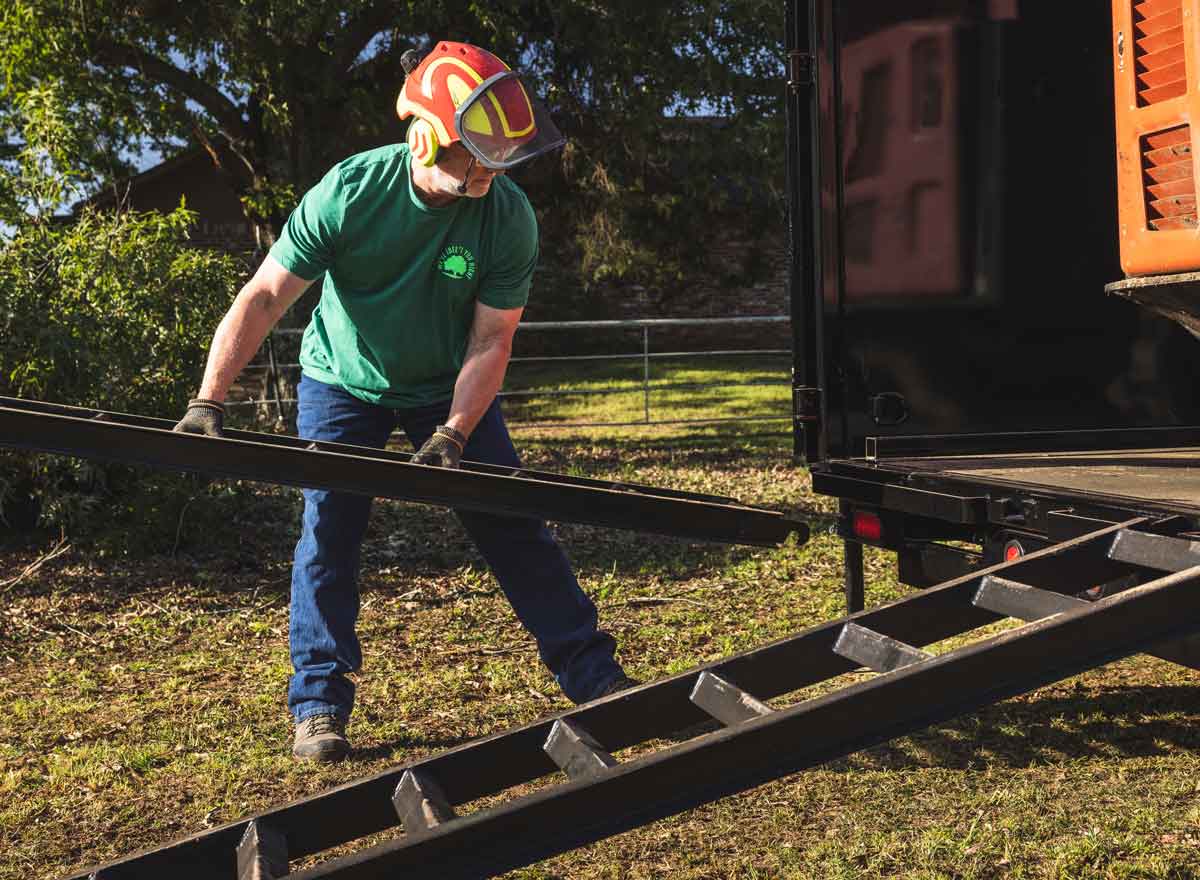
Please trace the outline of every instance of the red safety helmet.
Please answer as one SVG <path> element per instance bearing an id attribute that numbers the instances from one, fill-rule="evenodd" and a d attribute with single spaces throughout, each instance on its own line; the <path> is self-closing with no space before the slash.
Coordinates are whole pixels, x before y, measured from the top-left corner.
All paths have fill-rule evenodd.
<path id="1" fill-rule="evenodd" d="M 407 140 L 415 160 L 428 167 L 435 163 L 438 150 L 460 140 L 479 163 L 492 170 L 506 170 L 566 143 L 540 102 L 531 96 L 517 74 L 492 53 L 470 44 L 442 41 L 408 72 L 396 104 L 400 119 L 415 117 L 408 127 Z"/>

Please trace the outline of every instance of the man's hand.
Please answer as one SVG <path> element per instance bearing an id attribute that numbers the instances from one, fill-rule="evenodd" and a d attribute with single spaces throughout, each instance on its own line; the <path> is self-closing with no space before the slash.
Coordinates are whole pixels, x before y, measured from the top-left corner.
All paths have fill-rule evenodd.
<path id="1" fill-rule="evenodd" d="M 412 463 L 456 469 L 459 465 L 468 438 L 455 429 L 445 425 L 437 427 L 435 431 L 412 458 Z"/>
<path id="2" fill-rule="evenodd" d="M 177 432 L 203 435 L 213 437 L 221 437 L 225 410 L 223 405 L 216 401 L 205 399 L 194 399 L 189 401 L 185 416 L 175 425 L 173 430 Z"/>

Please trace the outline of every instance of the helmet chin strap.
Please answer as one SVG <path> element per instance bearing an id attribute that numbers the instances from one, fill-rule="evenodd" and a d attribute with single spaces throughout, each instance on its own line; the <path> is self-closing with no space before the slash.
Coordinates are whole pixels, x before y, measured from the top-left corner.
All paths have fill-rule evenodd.
<path id="1" fill-rule="evenodd" d="M 461 196 L 466 194 L 471 174 L 476 163 L 476 159 L 474 155 L 472 155 L 462 183 L 456 189 Z"/>

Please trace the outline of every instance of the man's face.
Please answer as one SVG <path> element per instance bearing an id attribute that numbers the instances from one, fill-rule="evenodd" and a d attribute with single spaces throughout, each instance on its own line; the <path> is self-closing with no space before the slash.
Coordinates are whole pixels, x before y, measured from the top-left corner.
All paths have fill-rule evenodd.
<path id="1" fill-rule="evenodd" d="M 477 198 L 485 196 L 489 191 L 493 178 L 505 172 L 488 169 L 478 162 L 472 163 L 471 154 L 459 141 L 439 152 L 435 166 L 434 185 L 440 194 Z M 459 193 L 458 188 L 464 180 L 468 181 L 466 193 Z"/>

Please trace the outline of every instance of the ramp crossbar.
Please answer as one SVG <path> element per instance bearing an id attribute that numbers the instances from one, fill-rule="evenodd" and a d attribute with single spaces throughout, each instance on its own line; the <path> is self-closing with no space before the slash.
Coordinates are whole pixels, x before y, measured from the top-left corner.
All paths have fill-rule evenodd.
<path id="1" fill-rule="evenodd" d="M 398 830 L 393 840 L 287 875 L 302 880 L 400 877 L 487 878 L 944 720 L 1164 642 L 1177 644 L 1200 627 L 1200 566 L 1166 574 L 1150 554 L 1142 561 L 1112 547 L 1149 523 L 1139 518 L 1105 528 L 1008 563 L 991 567 L 892 603 L 806 630 L 789 638 L 363 779 L 330 791 L 73 876 L 70 880 L 162 877 L 240 879 L 237 863 L 264 865 L 271 853 L 248 851 L 246 840 L 286 841 L 287 859 L 296 860 L 389 828 Z M 1020 584 L 1023 590 L 1072 596 L 1118 579 L 1137 584 L 1096 602 L 1020 602 L 1031 623 L 937 656 L 917 649 L 1002 618 L 1008 610 L 993 611 L 996 584 Z M 906 661 L 871 679 L 778 709 L 763 702 L 859 668 L 846 654 L 857 654 L 863 643 L 886 644 Z M 720 719 L 721 729 L 625 762 L 618 750 Z M 559 775 L 541 790 L 461 816 L 454 808 L 549 775 Z"/>
<path id="2" fill-rule="evenodd" d="M 632 530 L 704 541 L 775 547 L 794 532 L 800 541 L 808 540 L 808 527 L 802 522 L 775 510 L 739 504 L 731 498 L 669 489 L 467 462 L 458 471 L 412 464 L 412 454 L 256 432 L 228 430 L 221 439 L 173 432 L 168 420 L 19 399 L 0 397 L 0 446 L 210 474 L 216 476 L 363 494 L 505 515 L 527 516 Z"/>

